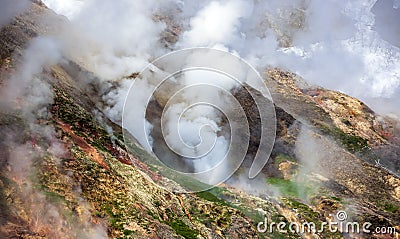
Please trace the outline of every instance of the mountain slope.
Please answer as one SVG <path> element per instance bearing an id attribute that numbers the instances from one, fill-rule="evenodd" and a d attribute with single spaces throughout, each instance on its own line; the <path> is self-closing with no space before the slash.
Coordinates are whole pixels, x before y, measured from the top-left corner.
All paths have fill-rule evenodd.
<path id="1" fill-rule="evenodd" d="M 328 221 L 337 210 L 346 210 L 351 217 L 363 222 L 368 220 L 375 226 L 393 226 L 400 231 L 400 180 L 395 174 L 399 172 L 399 131 L 395 122 L 377 116 L 360 101 L 340 93 L 310 86 L 294 74 L 277 69 L 271 69 L 265 73 L 264 79 L 271 92 L 276 107 L 278 135 L 271 158 L 262 172 L 269 178 L 263 178 L 261 186 L 251 181 L 253 191 L 234 183 L 221 185 L 209 191 L 197 193 L 174 193 L 174 189 L 185 187 L 162 175 L 157 166 L 149 163 L 153 157 L 138 145 L 125 145 L 120 127 L 106 118 L 102 112 L 101 86 L 94 76 L 78 63 L 64 58 L 61 63 L 43 69 L 33 77 L 48 86 L 50 94 L 48 103 L 40 104 L 28 97 L 36 94 L 33 86 L 19 97 L 3 103 L 0 116 L 2 139 L 0 146 L 1 151 L 0 190 L 0 236 L 6 238 L 183 238 L 311 238 L 313 233 L 301 233 L 257 232 L 257 225 L 265 216 L 270 220 L 297 222 L 311 221 L 317 224 Z M 24 50 L 32 38 L 52 31 L 41 22 L 41 16 L 53 17 L 55 21 L 64 21 L 39 3 L 32 3 L 32 7 L 0 31 L 1 52 L 1 88 L 6 88 L 8 82 L 23 63 Z M 339 238 L 349 236 L 345 233 L 325 231 L 317 234 L 322 238 Z M 245 164 L 235 177 L 239 177 L 247 169 Z M 125 147 L 132 147 L 135 155 L 129 155 Z M 362 237 L 381 238 L 376 233 Z M 256 123 L 250 126 L 255 129 L 261 128 Z M 245 94 L 241 100 L 247 101 Z"/>

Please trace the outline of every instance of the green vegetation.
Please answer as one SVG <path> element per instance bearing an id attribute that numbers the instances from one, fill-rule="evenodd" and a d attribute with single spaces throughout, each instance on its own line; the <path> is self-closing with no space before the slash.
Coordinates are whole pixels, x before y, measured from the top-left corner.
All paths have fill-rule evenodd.
<path id="1" fill-rule="evenodd" d="M 64 197 L 57 193 L 52 191 L 44 190 L 43 192 L 47 199 L 51 202 L 56 204 L 63 203 L 67 202 L 65 198 L 66 197 Z"/>
<path id="2" fill-rule="evenodd" d="M 259 222 L 264 221 L 264 215 L 262 215 L 260 211 L 254 209 L 254 205 L 247 205 L 241 204 L 237 205 L 223 200 L 224 195 L 231 193 L 227 189 L 216 187 L 211 189 L 203 192 L 195 193 L 200 197 L 211 202 L 224 206 L 230 207 L 235 209 L 241 212 L 242 214 L 251 219 L 255 226 Z M 299 235 L 291 233 L 289 230 L 288 233 L 282 234 L 275 230 L 271 233 L 267 231 L 266 233 L 259 232 L 258 234 L 259 238 L 289 238 L 301 238 Z M 284 217 L 278 213 L 274 207 L 269 206 L 264 208 L 267 212 L 268 217 L 277 219 L 279 217 L 280 221 L 287 221 Z M 221 223 L 227 223 L 231 220 L 231 216 L 226 211 L 220 218 L 217 222 L 224 221 Z M 208 215 L 201 215 L 196 218 L 201 219 L 200 222 L 207 225 L 207 221 L 211 221 Z"/>
<path id="3" fill-rule="evenodd" d="M 60 91 L 56 91 L 55 106 L 59 108 L 55 112 L 55 119 L 59 119 L 70 125 L 76 134 L 82 136 L 90 144 L 100 150 L 104 151 L 105 160 L 110 166 L 111 170 L 107 171 L 89 159 L 79 147 L 72 147 L 71 152 L 75 160 L 67 161 L 66 169 L 73 169 L 75 179 L 79 178 L 82 189 L 82 196 L 94 206 L 93 216 L 108 219 L 109 223 L 110 235 L 116 238 L 133 238 L 136 231 L 127 229 L 126 225 L 133 221 L 146 230 L 153 221 L 159 221 L 171 227 L 177 234 L 189 239 L 197 238 L 200 232 L 194 229 L 179 217 L 176 211 L 168 213 L 167 209 L 168 220 L 163 221 L 158 213 L 142 206 L 140 197 L 130 193 L 127 185 L 131 185 L 129 179 L 132 173 L 125 166 L 120 164 L 109 155 L 107 147 L 110 143 L 110 136 L 94 119 L 87 111 L 67 95 Z M 193 219 L 211 228 L 217 225 L 222 228 L 227 227 L 232 219 L 232 213 L 238 213 L 252 219 L 252 223 L 257 223 L 264 219 L 262 214 L 248 205 L 235 206 L 224 200 L 227 190 L 216 187 L 209 190 L 196 193 L 197 196 L 213 203 L 206 203 L 208 209 L 204 211 L 195 206 L 188 208 Z M 182 184 L 182 186 L 191 189 L 204 188 L 209 186 L 190 177 L 173 173 L 170 169 L 165 167 L 151 154 L 150 154 L 133 141 L 128 146 L 133 156 L 146 163 L 151 171 L 158 171 L 164 176 Z M 309 185 L 292 181 L 272 178 L 267 181 L 271 184 L 277 186 L 285 195 L 297 197 L 303 192 L 307 194 L 312 191 Z M 283 235 L 276 231 L 271 234 L 258 235 L 262 238 L 266 236 L 273 238 L 298 238 L 298 235 Z M 282 154 L 277 156 L 275 163 L 286 161 L 296 161 L 290 157 Z M 124 146 L 122 133 L 115 134 L 115 140 L 119 145 Z M 162 201 L 156 200 L 152 203 L 158 208 L 162 205 Z M 280 216 L 276 211 L 272 212 L 268 211 L 269 216 L 275 217 Z M 57 200 L 57 193 L 50 193 L 49 196 Z M 227 207 L 236 208 L 238 212 Z"/>
<path id="4" fill-rule="evenodd" d="M 199 234 L 198 232 L 192 229 L 188 226 L 181 220 L 180 219 L 176 219 L 172 221 L 165 221 L 165 223 L 175 230 L 175 231 L 177 234 L 182 236 L 187 239 L 197 239 L 197 237 Z"/>
<path id="5" fill-rule="evenodd" d="M 343 200 L 343 199 L 338 197 L 332 196 L 329 198 L 331 199 L 338 202 L 342 202 Z"/>
<path id="6" fill-rule="evenodd" d="M 9 205 L 10 201 L 9 199 L 12 193 L 11 192 L 7 193 L 6 191 L 9 191 L 10 188 L 17 188 L 17 184 L 13 181 L 5 177 L 1 174 L 0 175 L 0 209 L 1 213 L 4 217 L 8 217 L 11 213 Z"/>
<path id="7" fill-rule="evenodd" d="M 366 148 L 368 145 L 368 141 L 358 136 L 347 134 L 341 131 L 338 131 L 339 138 L 344 146 L 349 150 L 353 152 L 357 152 L 362 150 Z"/>
<path id="8" fill-rule="evenodd" d="M 286 224 L 284 228 L 287 232 L 288 233 L 282 234 L 275 228 L 274 229 L 271 234 L 269 231 L 267 235 L 271 238 L 283 239 L 286 238 L 301 238 L 299 235 L 295 234 L 289 230 L 289 227 L 290 223 L 283 215 L 279 214 L 276 214 L 271 216 L 270 222 L 285 222 Z"/>
<path id="9" fill-rule="evenodd" d="M 292 197 L 301 198 L 305 196 L 309 197 L 310 196 L 317 191 L 316 190 L 317 186 L 311 184 L 313 183 L 308 181 L 302 182 L 297 182 L 289 180 L 278 178 L 268 178 L 267 181 L 268 184 L 273 186 L 277 188 L 283 196 L 287 196 Z"/>
<path id="10" fill-rule="evenodd" d="M 280 163 L 288 161 L 291 162 L 296 162 L 296 160 L 288 155 L 284 154 L 279 154 L 279 155 L 275 157 L 275 161 L 274 162 L 277 167 Z"/>
<path id="11" fill-rule="evenodd" d="M 159 217 L 154 213 L 148 210 L 139 210 L 131 205 L 137 204 L 135 195 L 128 195 L 130 190 L 127 189 L 124 180 L 125 176 L 131 176 L 131 172 L 125 171 L 128 167 L 121 166 L 115 159 L 109 158 L 104 158 L 111 167 L 111 171 L 105 170 L 87 157 L 84 152 L 77 147 L 73 147 L 71 151 L 76 161 L 67 161 L 68 167 L 74 168 L 75 177 L 82 179 L 81 184 L 83 196 L 90 202 L 92 202 L 95 208 L 93 215 L 103 218 L 107 218 L 109 222 L 109 226 L 113 231 L 113 235 L 117 238 L 132 238 L 135 231 L 124 228 L 130 221 L 134 220 L 140 227 L 147 228 L 149 223 L 153 220 L 159 220 Z M 107 147 L 111 142 L 110 136 L 95 120 L 86 110 L 77 104 L 70 96 L 65 94 L 60 89 L 55 89 L 56 94 L 54 115 L 55 119 L 59 119 L 72 126 L 74 133 L 82 137 L 90 144 L 107 155 L 109 151 Z M 194 231 L 182 221 L 176 218 L 176 214 L 172 214 L 169 221 L 163 222 L 170 226 L 180 235 L 186 238 L 197 238 L 198 232 Z M 154 164 L 149 166 L 152 170 L 156 172 L 156 161 L 154 157 L 140 147 L 132 143 L 130 146 L 135 157 L 142 159 L 141 160 L 149 161 Z M 123 141 L 122 133 L 118 133 L 114 138 L 119 145 L 124 146 Z M 161 201 L 156 201 L 156 205 L 161 205 Z"/>
<path id="12" fill-rule="evenodd" d="M 129 152 L 133 154 L 134 157 L 139 159 L 143 162 L 144 162 L 150 167 L 155 170 L 157 169 L 153 166 L 160 165 L 162 165 L 161 164 L 154 156 L 150 154 L 145 150 L 141 147 L 133 142 L 127 142 L 131 143 L 125 147 L 129 147 Z"/>
<path id="13" fill-rule="evenodd" d="M 323 133 L 328 134 L 332 136 L 336 139 L 339 140 L 344 147 L 351 152 L 358 152 L 362 151 L 367 148 L 368 148 L 368 140 L 365 139 L 359 136 L 354 135 L 345 133 L 340 129 L 336 127 L 330 127 L 323 125 L 319 125 L 319 128 Z"/>
<path id="14" fill-rule="evenodd" d="M 283 198 L 283 201 L 288 207 L 293 208 L 298 210 L 298 211 L 305 220 L 309 222 L 315 222 L 315 223 L 319 221 L 318 217 L 319 217 L 318 213 L 314 211 L 309 207 L 305 204 L 298 201 L 292 198 Z"/>
<path id="15" fill-rule="evenodd" d="M 103 151 L 107 151 L 106 145 L 110 145 L 111 143 L 110 135 L 106 132 L 84 108 L 74 102 L 72 98 L 64 93 L 59 89 L 55 88 L 56 97 L 55 98 L 55 103 L 53 107 L 52 113 L 56 118 L 60 119 L 64 122 L 71 125 L 71 129 L 73 130 L 76 135 L 83 137 L 87 140 L 87 142 L 98 149 Z"/>
<path id="16" fill-rule="evenodd" d="M 204 183 L 197 180 L 192 177 L 180 174 L 168 167 L 164 165 L 156 158 L 141 147 L 132 142 L 131 144 L 126 146 L 130 148 L 129 152 L 136 158 L 140 158 L 140 161 L 145 163 L 151 171 L 160 173 L 164 177 L 168 178 L 176 182 L 181 186 L 191 191 L 199 191 L 205 188 L 210 188 L 210 186 Z"/>
<path id="17" fill-rule="evenodd" d="M 135 231 L 126 230 L 125 225 L 134 220 L 144 226 L 148 223 L 144 214 L 132 206 L 135 202 L 135 198 L 129 196 L 127 189 L 121 176 L 117 176 L 116 172 L 111 169 L 111 171 L 106 170 L 88 158 L 86 154 L 77 147 L 72 147 L 71 152 L 76 160 L 66 162 L 69 168 L 74 168 L 74 177 L 81 178 L 82 196 L 94 205 L 94 210 L 92 215 L 102 218 L 108 218 L 109 226 L 113 231 L 115 238 L 134 238 L 130 235 Z M 107 162 L 115 162 L 111 160 Z"/>
<path id="18" fill-rule="evenodd" d="M 385 211 L 388 212 L 393 213 L 400 214 L 400 206 L 396 205 L 393 204 L 389 202 L 385 202 L 385 203 L 379 205 L 377 205 Z"/>
<path id="19" fill-rule="evenodd" d="M 227 190 L 222 188 L 216 187 L 214 187 L 206 191 L 197 192 L 196 195 L 208 201 L 220 204 L 221 205 L 230 206 L 228 203 L 220 198 Z"/>
<path id="20" fill-rule="evenodd" d="M 208 191 L 203 191 L 201 192 L 197 192 L 196 195 L 206 200 L 213 202 L 220 203 L 224 203 L 224 201 L 220 199 L 213 194 Z"/>
<path id="21" fill-rule="evenodd" d="M 287 206 L 287 207 L 295 209 L 298 212 L 300 217 L 305 221 L 309 223 L 311 223 L 311 222 L 315 224 L 317 230 L 321 228 L 322 224 L 322 221 L 319 215 L 319 213 L 313 210 L 308 206 L 307 205 L 296 200 L 292 198 L 283 198 L 282 200 Z M 325 228 L 321 233 L 323 236 L 323 238 L 331 238 L 335 239 L 338 238 L 342 238 L 341 234 L 338 232 L 332 232 L 327 229 L 329 228 Z"/>

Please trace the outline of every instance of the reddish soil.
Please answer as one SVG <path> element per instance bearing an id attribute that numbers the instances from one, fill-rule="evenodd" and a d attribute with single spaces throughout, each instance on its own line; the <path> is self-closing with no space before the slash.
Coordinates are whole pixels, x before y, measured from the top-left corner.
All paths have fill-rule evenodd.
<path id="1" fill-rule="evenodd" d="M 59 121 L 58 124 L 64 132 L 68 134 L 71 138 L 74 143 L 83 151 L 88 155 L 90 156 L 92 160 L 101 166 L 109 170 L 109 166 L 104 160 L 103 156 L 98 152 L 96 148 L 87 143 L 85 139 L 82 137 L 75 134 L 70 125 L 67 124 Z"/>

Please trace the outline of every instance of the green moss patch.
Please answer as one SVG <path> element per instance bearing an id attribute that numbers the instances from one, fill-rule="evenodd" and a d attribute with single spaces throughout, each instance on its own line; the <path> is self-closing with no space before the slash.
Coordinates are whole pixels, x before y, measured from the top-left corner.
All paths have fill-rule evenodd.
<path id="1" fill-rule="evenodd" d="M 187 239 L 197 239 L 197 238 L 199 234 L 198 232 L 192 229 L 188 226 L 181 220 L 180 219 L 176 219 L 172 221 L 165 221 L 165 224 L 169 225 L 177 234 L 182 236 Z"/>
<path id="2" fill-rule="evenodd" d="M 368 140 L 356 135 L 348 134 L 344 132 L 340 129 L 336 127 L 328 127 L 323 125 L 319 125 L 319 129 L 324 133 L 332 136 L 340 142 L 345 148 L 351 152 L 359 152 L 364 150 L 369 147 L 368 146 Z"/>
<path id="3" fill-rule="evenodd" d="M 278 178 L 268 178 L 267 181 L 268 184 L 277 188 L 283 196 L 290 197 L 300 198 L 305 197 L 303 196 L 309 197 L 316 192 L 317 188 L 317 187 L 310 182 L 306 181 L 307 182 L 299 182 Z"/>

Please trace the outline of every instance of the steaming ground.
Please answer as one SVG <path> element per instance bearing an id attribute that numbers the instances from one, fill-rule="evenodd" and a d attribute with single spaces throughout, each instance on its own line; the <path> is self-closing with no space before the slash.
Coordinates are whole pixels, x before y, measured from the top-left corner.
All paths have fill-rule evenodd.
<path id="1" fill-rule="evenodd" d="M 170 51 L 188 47 L 203 46 L 227 50 L 246 59 L 260 71 L 273 67 L 280 67 L 297 73 L 310 83 L 341 91 L 364 101 L 379 113 L 400 116 L 398 104 L 400 96 L 400 58 L 398 22 L 400 18 L 398 1 L 318 1 L 314 0 L 304 1 L 273 0 L 264 2 L 232 0 L 218 1 L 190 1 L 122 0 L 117 3 L 104 0 L 68 1 L 45 0 L 46 4 L 55 11 L 66 16 L 69 20 L 56 23 L 44 16 L 43 21 L 53 27 L 47 36 L 38 37 L 32 40 L 24 52 L 16 72 L 1 88 L 1 109 L 19 111 L 26 120 L 33 138 L 43 138 L 52 143 L 45 148 L 36 148 L 18 141 L 18 135 L 8 130 L 0 129 L 8 144 L 0 145 L 8 150 L 8 176 L 26 184 L 21 197 L 28 199 L 25 203 L 36 220 L 34 226 L 52 228 L 53 237 L 60 237 L 58 230 L 64 226 L 61 210 L 57 205 L 47 201 L 41 193 L 30 184 L 35 172 L 31 169 L 36 159 L 51 154 L 56 162 L 65 153 L 55 136 L 54 128 L 38 123 L 49 118 L 48 106 L 53 103 L 53 92 L 47 81 L 40 73 L 50 66 L 70 59 L 77 62 L 95 75 L 87 82 L 79 82 L 84 85 L 95 83 L 100 86 L 99 95 L 104 102 L 103 112 L 113 121 L 120 124 L 123 104 L 132 80 L 125 76 L 140 71 L 157 57 Z M 192 135 L 205 123 L 216 126 L 207 132 L 206 138 L 215 138 L 221 118 L 212 111 L 203 108 L 203 112 L 189 112 L 180 128 L 184 141 L 195 146 L 200 139 Z M 296 155 L 304 165 L 312 169 L 327 152 L 321 150 L 317 140 L 310 140 L 310 132 L 304 127 L 296 144 Z M 265 189 L 265 177 L 261 173 L 256 179 L 249 181 L 246 172 L 230 179 L 229 183 L 253 194 L 278 193 L 278 189 Z M 84 238 L 106 238 L 107 233 L 103 227 L 84 222 L 77 222 L 71 228 L 83 228 L 67 232 L 70 236 L 77 235 Z M 29 1 L 12 2 L 7 0 L 0 12 L 0 28 L 8 23 L 18 14 L 29 8 Z M 176 43 L 165 44 L 160 40 L 171 22 L 179 27 Z M 206 159 L 210 163 L 226 151 L 229 141 L 219 134 L 217 152 Z M 141 86 L 141 93 L 146 95 L 150 88 L 145 81 Z M 144 119 L 139 115 L 132 115 L 133 125 Z M 85 213 L 89 210 L 83 198 L 79 204 Z M 197 171 L 205 170 L 207 165 L 192 165 Z M 168 120 L 176 122 L 176 114 L 171 114 Z M 157 15 L 167 16 L 167 20 L 158 20 Z M 145 138 L 137 138 L 144 145 Z M 143 104 L 137 104 L 139 113 Z M 180 109 L 178 104 L 171 109 Z M 195 79 L 188 76 L 187 81 Z"/>
<path id="2" fill-rule="evenodd" d="M 17 81 L 10 81 L 3 98 L 7 100 L 25 93 L 26 89 L 19 87 L 27 82 L 44 67 L 69 59 L 76 61 L 95 75 L 93 81 L 100 85 L 100 95 L 105 104 L 103 110 L 110 119 L 120 124 L 124 100 L 130 85 L 130 80 L 124 77 L 141 70 L 154 59 L 173 50 L 196 46 L 211 47 L 225 50 L 244 58 L 260 71 L 274 67 L 279 67 L 297 73 L 310 83 L 346 93 L 364 101 L 376 111 L 385 114 L 400 115 L 397 105 L 400 95 L 400 50 L 398 44 L 399 34 L 393 19 L 400 19 L 397 1 L 315 1 L 290 1 L 272 0 L 263 2 L 238 0 L 208 1 L 147 1 L 143 0 L 135 1 L 124 0 L 113 3 L 103 0 L 99 1 L 89 0 L 84 1 L 72 0 L 66 1 L 44 0 L 45 4 L 58 13 L 65 15 L 69 19 L 54 27 L 57 28 L 46 37 L 34 39 L 32 45 L 40 50 L 28 50 L 24 57 L 39 59 L 26 70 Z M 167 23 L 178 27 L 176 39 L 169 45 L 160 41 L 167 28 Z M 33 94 L 34 102 L 47 101 L 51 92 L 45 85 L 38 87 L 39 81 L 36 87 L 46 93 Z M 186 121 L 188 127 L 179 127 L 183 135 L 190 135 L 196 126 L 196 121 Z M 14 16 L 26 8 L 23 4 L 13 6 L 7 4 Z M 228 141 L 220 137 L 219 144 L 221 149 L 228 148 Z M 142 120 L 141 116 L 132 115 L 132 124 Z M 7 23 L 13 16 L 4 15 L 1 24 Z M 219 118 L 208 117 L 212 124 L 218 125 Z M 141 93 L 149 92 L 149 86 L 143 83 Z M 177 118 L 171 115 L 170 122 L 174 123 Z M 45 18 L 43 21 L 53 24 L 50 20 Z M 139 137 L 138 141 L 143 143 L 145 139 Z M 186 137 L 190 141 L 194 141 L 190 137 Z"/>
<path id="3" fill-rule="evenodd" d="M 400 56 L 398 28 L 396 24 L 400 19 L 398 1 L 315 1 L 288 1 L 274 0 L 261 2 L 236 0 L 212 1 L 146 1 L 142 0 L 136 1 L 123 0 L 116 3 L 103 0 L 99 1 L 90 0 L 82 1 L 73 0 L 65 1 L 45 0 L 46 4 L 55 11 L 66 16 L 70 20 L 57 24 L 56 31 L 50 32 L 48 36 L 34 39 L 23 58 L 27 61 L 32 58 L 36 60 L 22 69 L 15 80 L 6 82 L 6 90 L 2 94 L 2 102 L 13 101 L 18 96 L 27 98 L 26 104 L 45 105 L 51 102 L 51 91 L 42 80 L 34 77 L 44 68 L 66 59 L 71 59 L 79 63 L 96 76 L 94 80 L 101 85 L 100 94 L 107 106 L 103 109 L 107 116 L 115 122 L 120 123 L 122 107 L 130 82 L 125 76 L 138 72 L 155 58 L 170 51 L 188 47 L 203 46 L 224 49 L 244 58 L 260 71 L 273 67 L 287 69 L 300 75 L 309 83 L 340 91 L 363 100 L 377 112 L 385 114 L 400 115 L 398 104 L 400 93 Z M 1 10 L 0 26 L 10 21 L 12 17 L 27 8 L 22 3 L 14 5 L 9 4 Z M 171 23 L 178 26 L 176 41 L 166 47 L 160 40 L 167 27 Z M 47 112 L 34 110 L 32 114 L 40 115 Z M 160 19 L 154 16 L 166 16 L 167 20 Z M 143 83 L 143 92 L 149 89 Z M 49 25 L 55 24 L 45 18 Z M 24 86 L 33 85 L 32 89 Z M 135 120 L 143 120 L 140 116 Z"/>
<path id="4" fill-rule="evenodd" d="M 33 40 L 22 54 L 22 59 L 15 74 L 2 86 L 0 96 L 1 100 L 0 109 L 4 112 L 13 112 L 22 116 L 27 125 L 26 129 L 10 128 L 6 125 L 0 127 L 0 133 L 5 139 L 0 145 L 4 158 L 1 163 L 7 162 L 5 174 L 21 186 L 20 196 L 28 217 L 32 219 L 29 226 L 35 231 L 47 231 L 50 238 L 107 238 L 107 233 L 102 226 L 92 224 L 89 220 L 90 216 L 89 207 L 86 201 L 80 197 L 79 192 L 75 192 L 85 219 L 81 221 L 70 222 L 63 216 L 64 212 L 62 206 L 50 201 L 42 191 L 35 186 L 34 180 L 38 180 L 35 169 L 37 162 L 46 158 L 51 159 L 54 163 L 59 164 L 61 160 L 67 153 L 62 142 L 57 139 L 55 130 L 52 126 L 41 123 L 49 119 L 48 107 L 53 103 L 53 94 L 47 78 L 40 73 L 49 66 L 55 64 L 62 58 L 56 42 L 50 38 L 40 37 Z M 21 142 L 27 133 L 31 139 L 31 142 Z M 49 143 L 43 146 L 35 144 L 42 141 Z M 49 54 L 40 54 L 48 50 Z"/>

